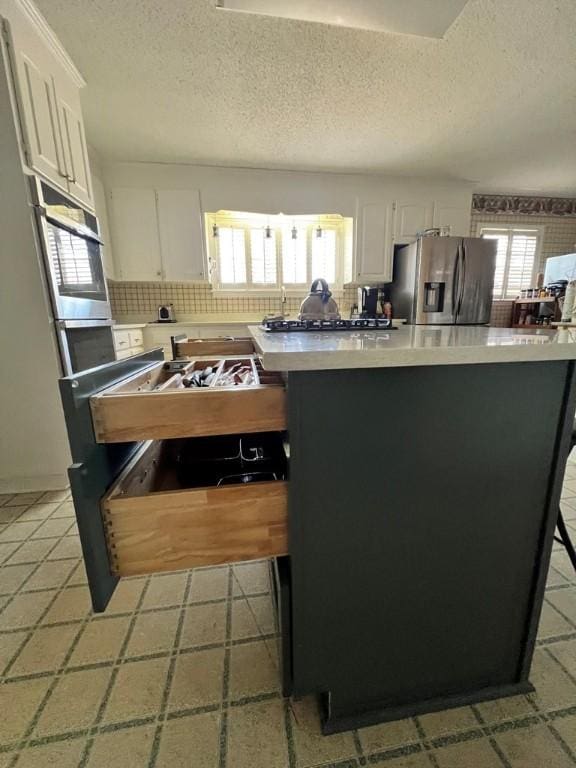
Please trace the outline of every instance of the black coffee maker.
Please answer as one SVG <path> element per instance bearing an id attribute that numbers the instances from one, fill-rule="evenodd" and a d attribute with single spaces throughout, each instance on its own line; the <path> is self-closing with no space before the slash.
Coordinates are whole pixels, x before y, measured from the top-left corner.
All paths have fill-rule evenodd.
<path id="1" fill-rule="evenodd" d="M 376 286 L 366 286 L 358 288 L 358 305 L 361 318 L 375 318 L 378 314 L 378 308 L 379 288 Z"/>

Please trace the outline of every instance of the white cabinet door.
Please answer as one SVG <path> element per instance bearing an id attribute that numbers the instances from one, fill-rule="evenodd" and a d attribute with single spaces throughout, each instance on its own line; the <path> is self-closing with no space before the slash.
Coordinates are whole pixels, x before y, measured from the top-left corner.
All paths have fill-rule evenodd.
<path id="1" fill-rule="evenodd" d="M 202 222 L 199 191 L 195 190 L 157 190 L 157 211 L 163 278 L 168 281 L 204 280 L 206 276 Z"/>
<path id="2" fill-rule="evenodd" d="M 93 208 L 93 198 L 87 150 L 82 117 L 80 112 L 75 109 L 57 94 L 60 126 L 64 151 L 64 161 L 68 183 L 68 192 L 87 205 Z"/>
<path id="3" fill-rule="evenodd" d="M 160 247 L 158 233 L 155 193 L 153 189 L 121 188 L 113 188 L 110 194 L 110 223 L 116 269 L 120 279 L 126 281 L 157 281 L 162 277 Z"/>
<path id="4" fill-rule="evenodd" d="M 67 189 L 67 184 L 57 111 L 56 96 L 52 77 L 38 68 L 30 58 L 22 53 L 18 53 L 19 58 L 16 65 L 20 75 L 19 79 L 21 108 L 23 112 L 23 126 L 26 138 L 28 162 L 32 168 L 45 176 L 59 186 Z"/>
<path id="5" fill-rule="evenodd" d="M 355 281 L 372 283 L 379 282 L 388 282 L 392 280 L 393 249 L 393 203 L 388 201 L 370 202 L 359 201 L 357 209 L 357 228 L 355 270 Z"/>
<path id="6" fill-rule="evenodd" d="M 415 237 L 417 233 L 432 226 L 433 214 L 433 206 L 431 202 L 397 201 L 395 205 L 395 240 L 398 242 L 409 241 Z"/>
<path id="7" fill-rule="evenodd" d="M 434 202 L 434 208 L 433 227 L 450 226 L 450 235 L 468 237 L 470 234 L 470 229 L 471 211 L 469 206 L 465 207 L 444 203 L 441 201 Z"/>

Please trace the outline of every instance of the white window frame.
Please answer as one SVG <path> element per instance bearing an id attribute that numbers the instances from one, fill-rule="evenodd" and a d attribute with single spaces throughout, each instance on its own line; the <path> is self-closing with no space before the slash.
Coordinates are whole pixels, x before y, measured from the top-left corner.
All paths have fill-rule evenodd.
<path id="1" fill-rule="evenodd" d="M 528 223 L 522 224 L 500 224 L 492 222 L 486 222 L 477 224 L 477 236 L 482 237 L 483 233 L 490 231 L 498 233 L 506 233 L 509 239 L 508 249 L 511 248 L 513 233 L 528 232 L 535 232 L 537 240 L 531 277 L 531 282 L 534 286 L 539 269 L 545 232 L 545 225 L 533 225 Z M 508 250 L 502 285 L 502 290 L 499 296 L 493 295 L 493 301 L 513 301 L 512 297 L 507 296 L 508 278 L 510 263 L 510 254 Z"/>
<path id="2" fill-rule="evenodd" d="M 205 213 L 205 230 L 210 271 L 210 280 L 214 292 L 231 297 L 235 295 L 244 296 L 275 296 L 284 285 L 287 294 L 301 296 L 303 292 L 307 291 L 314 277 L 311 273 L 312 251 L 312 238 L 316 236 L 316 230 L 319 224 L 323 230 L 332 229 L 337 231 L 336 244 L 336 263 L 335 267 L 336 279 L 330 286 L 332 290 L 343 291 L 344 281 L 346 237 L 346 218 L 338 215 L 298 216 L 286 215 L 282 217 L 282 225 L 278 224 L 278 217 L 240 212 Z M 244 228 L 247 282 L 243 284 L 222 284 L 219 278 L 218 249 L 218 238 L 213 236 L 213 226 Z M 276 243 L 276 270 L 277 280 L 275 284 L 255 284 L 251 282 L 251 259 L 250 230 L 256 228 L 266 228 L 268 220 Z M 306 228 L 307 249 L 307 274 L 311 278 L 304 283 L 284 283 L 282 271 L 282 242 L 283 228 L 292 229 L 293 225 Z"/>

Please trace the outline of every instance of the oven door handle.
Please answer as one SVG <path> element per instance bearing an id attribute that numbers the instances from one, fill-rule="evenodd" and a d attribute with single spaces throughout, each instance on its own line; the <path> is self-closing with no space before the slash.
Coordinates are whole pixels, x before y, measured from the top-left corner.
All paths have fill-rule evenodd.
<path id="1" fill-rule="evenodd" d="M 82 320 L 55 320 L 56 327 L 60 329 L 91 328 L 111 326 L 115 323 L 113 319 L 86 319 Z"/>
<path id="2" fill-rule="evenodd" d="M 81 227 L 77 227 L 72 223 L 47 213 L 44 213 L 45 219 L 55 226 L 83 239 L 92 241 L 102 245 L 104 244 L 97 235 L 89 230 Z"/>

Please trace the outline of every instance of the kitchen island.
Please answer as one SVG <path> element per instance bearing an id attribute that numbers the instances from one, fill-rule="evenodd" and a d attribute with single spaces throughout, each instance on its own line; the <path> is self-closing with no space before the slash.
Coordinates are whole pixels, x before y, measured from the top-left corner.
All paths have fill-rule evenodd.
<path id="1" fill-rule="evenodd" d="M 272 333 L 250 328 L 265 369 L 287 371 L 290 462 L 288 525 L 289 605 L 283 629 L 285 692 L 297 695 L 320 693 L 326 733 L 532 690 L 529 676 L 575 408 L 575 332 L 528 331 L 479 327 L 406 327 L 391 331 Z"/>

